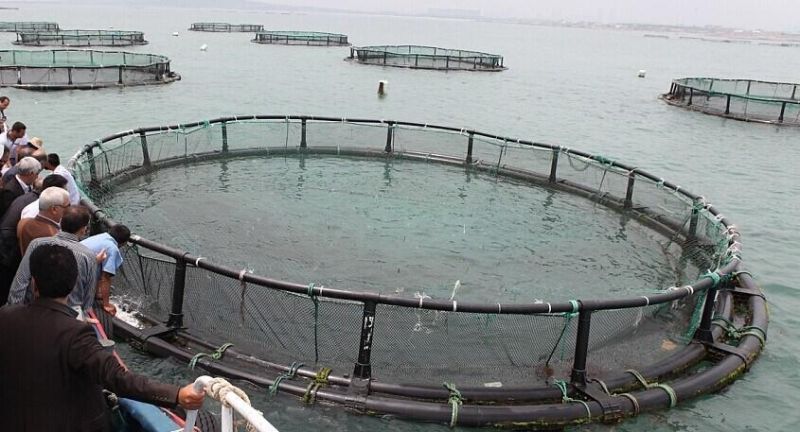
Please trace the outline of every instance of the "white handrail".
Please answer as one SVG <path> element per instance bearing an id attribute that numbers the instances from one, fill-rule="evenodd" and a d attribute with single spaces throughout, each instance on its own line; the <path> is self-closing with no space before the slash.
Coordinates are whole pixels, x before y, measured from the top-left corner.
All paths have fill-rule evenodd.
<path id="1" fill-rule="evenodd" d="M 222 403 L 221 422 L 221 426 L 222 432 L 236 432 L 233 420 L 233 412 L 235 412 L 246 420 L 251 426 L 247 431 L 268 432 L 278 432 L 278 430 L 273 426 L 263 417 L 262 413 L 256 410 L 233 390 L 240 392 L 242 391 L 223 380 L 223 387 L 228 391 L 219 391 L 219 388 L 211 388 L 210 384 L 221 384 L 217 379 L 207 376 L 200 376 L 195 380 L 194 385 L 197 390 L 205 390 L 209 396 L 218 400 Z M 193 432 L 198 412 L 197 410 L 187 411 L 185 427 L 183 432 Z"/>

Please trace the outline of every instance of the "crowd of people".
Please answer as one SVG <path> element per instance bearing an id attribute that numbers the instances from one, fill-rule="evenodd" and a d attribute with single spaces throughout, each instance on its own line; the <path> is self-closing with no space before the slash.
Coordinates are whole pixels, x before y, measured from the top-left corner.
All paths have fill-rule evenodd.
<path id="1" fill-rule="evenodd" d="M 80 202 L 80 194 L 75 180 L 55 153 L 47 153 L 41 138 L 29 137 L 26 125 L 21 121 L 10 122 L 6 114 L 11 101 L 7 96 L 0 96 L 0 142 L 3 146 L 0 188 L 0 348 L 0 430 L 49 430 L 102 431 L 110 429 L 110 418 L 104 407 L 103 388 L 127 397 L 166 406 L 181 405 L 190 410 L 202 405 L 203 393 L 195 391 L 191 384 L 181 388 L 157 383 L 127 371 L 100 342 L 87 312 L 98 308 L 113 316 L 117 312 L 110 299 L 113 278 L 123 263 L 121 249 L 130 239 L 130 230 L 123 225 L 114 225 L 106 232 L 88 237 L 91 214 Z"/>

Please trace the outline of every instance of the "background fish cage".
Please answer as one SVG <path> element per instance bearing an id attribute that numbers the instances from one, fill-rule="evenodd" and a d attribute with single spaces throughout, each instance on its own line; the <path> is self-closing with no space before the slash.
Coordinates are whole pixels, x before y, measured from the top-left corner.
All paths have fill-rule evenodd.
<path id="1" fill-rule="evenodd" d="M 349 44 L 347 35 L 341 34 L 321 32 L 301 31 L 259 31 L 251 41 L 255 43 L 268 44 L 297 45 L 322 46 L 348 46 Z"/>
<path id="2" fill-rule="evenodd" d="M 13 43 L 17 45 L 38 46 L 52 46 L 54 45 L 72 47 L 85 46 L 121 46 L 144 45 L 148 43 L 144 38 L 144 33 L 139 31 L 97 30 L 77 30 L 39 31 L 31 31 L 17 32 L 17 39 Z"/>
<path id="3" fill-rule="evenodd" d="M 669 104 L 705 113 L 733 119 L 754 122 L 787 125 L 800 125 L 800 94 L 797 90 L 798 84 L 741 79 L 697 78 L 681 78 L 673 81 L 668 93 L 661 95 L 661 99 Z"/>
<path id="4" fill-rule="evenodd" d="M 189 29 L 191 31 L 216 32 L 258 32 L 264 30 L 263 25 L 249 24 L 235 24 L 212 22 L 200 22 L 198 23 L 192 23 Z"/>
<path id="5" fill-rule="evenodd" d="M 116 223 L 98 204 L 128 181 L 160 169 L 201 161 L 311 154 L 405 160 L 461 166 L 465 169 L 524 180 L 560 193 L 574 194 L 618 211 L 624 220 L 636 220 L 684 247 L 685 259 L 711 271 L 697 275 L 691 284 L 647 290 L 625 298 L 587 298 L 526 303 L 484 303 L 364 292 L 272 279 L 218 263 L 189 252 L 133 235 L 123 267 L 115 279 L 114 296 L 140 319 L 136 325 L 115 319 L 115 334 L 150 352 L 186 361 L 215 373 L 248 380 L 271 390 L 299 396 L 307 403 L 321 400 L 358 411 L 454 425 L 523 427 L 551 429 L 593 421 L 612 422 L 646 411 L 662 409 L 723 388 L 748 369 L 760 353 L 766 340 L 767 316 L 765 298 L 743 266 L 738 231 L 706 200 L 647 172 L 599 156 L 555 146 L 462 129 L 394 121 L 301 116 L 239 116 L 186 124 L 137 129 L 111 135 L 84 147 L 69 162 L 95 220 L 95 232 Z M 659 350 L 668 341 L 675 349 Z"/>
<path id="6" fill-rule="evenodd" d="M 0 87 L 12 87 L 34 90 L 90 89 L 106 87 L 158 84 L 168 83 L 181 78 L 177 74 L 171 71 L 169 58 L 160 55 L 115 51 L 106 51 L 66 49 L 36 51 L 16 50 L 0 50 Z"/>
<path id="7" fill-rule="evenodd" d="M 472 51 L 415 45 L 386 45 L 382 46 L 373 46 L 351 47 L 350 59 L 364 64 L 421 69 L 448 70 L 498 71 L 506 69 L 503 64 L 503 57 L 499 55 Z"/>
<path id="8" fill-rule="evenodd" d="M 59 31 L 59 25 L 54 22 L 41 22 L 31 21 L 29 22 L 0 22 L 0 31 L 9 32 L 20 32 L 43 31 Z"/>

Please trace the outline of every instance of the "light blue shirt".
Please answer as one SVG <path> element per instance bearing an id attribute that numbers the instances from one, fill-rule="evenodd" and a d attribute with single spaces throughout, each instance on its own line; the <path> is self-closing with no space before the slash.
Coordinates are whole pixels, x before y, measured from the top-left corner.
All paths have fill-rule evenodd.
<path id="1" fill-rule="evenodd" d="M 107 256 L 100 269 L 100 272 L 104 272 L 114 276 L 123 262 L 122 256 L 119 250 L 117 242 L 106 232 L 86 238 L 80 242 L 96 254 L 105 249 Z"/>

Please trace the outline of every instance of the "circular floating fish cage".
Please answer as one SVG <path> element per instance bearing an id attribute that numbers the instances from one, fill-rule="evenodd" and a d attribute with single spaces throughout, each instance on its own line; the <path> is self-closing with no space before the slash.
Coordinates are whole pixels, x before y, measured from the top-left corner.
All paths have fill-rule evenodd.
<path id="1" fill-rule="evenodd" d="M 115 51 L 107 51 L 65 49 L 59 50 L 26 51 L 22 50 L 0 50 L 0 87 L 11 87 L 33 90 L 91 89 L 107 87 L 160 84 L 168 83 L 180 79 L 180 75 L 170 70 L 170 59 L 160 55 Z"/>
<path id="2" fill-rule="evenodd" d="M 31 22 L 0 22 L 0 31 L 7 32 L 29 32 L 42 31 L 51 32 L 59 30 L 59 25 L 54 22 L 37 22 L 33 21 Z"/>
<path id="3" fill-rule="evenodd" d="M 148 43 L 144 38 L 144 33 L 137 31 L 95 30 L 60 30 L 54 31 L 17 32 L 17 39 L 13 44 L 32 46 L 64 46 L 73 47 L 96 46 L 123 46 L 144 45 Z"/>
<path id="4" fill-rule="evenodd" d="M 349 59 L 360 63 L 367 64 L 418 69 L 449 70 L 492 71 L 501 71 L 507 68 L 503 66 L 503 56 L 479 52 L 426 46 L 410 45 L 386 45 L 384 46 L 374 46 L 352 47 Z"/>
<path id="5" fill-rule="evenodd" d="M 348 46 L 349 44 L 347 35 L 341 34 L 321 32 L 299 31 L 258 31 L 251 42 L 265 44 L 296 45 L 319 46 Z"/>
<path id="6" fill-rule="evenodd" d="M 115 334 L 154 354 L 173 357 L 217 374 L 243 379 L 312 404 L 316 399 L 359 412 L 454 425 L 552 429 L 592 422 L 615 422 L 638 413 L 666 409 L 725 387 L 751 367 L 765 345 L 768 321 L 765 297 L 743 265 L 738 229 L 704 198 L 638 168 L 576 150 L 470 130 L 395 121 L 298 116 L 246 116 L 132 130 L 105 137 L 81 149 L 68 163 L 84 193 L 84 201 L 95 217 L 95 232 L 113 225 L 114 199 L 131 204 L 129 224 L 145 218 L 156 225 L 137 228 L 115 280 L 113 299 L 133 319 L 115 319 Z M 446 273 L 445 259 L 468 233 L 499 225 L 478 247 L 489 251 L 490 267 L 515 259 L 527 270 L 512 281 L 515 296 L 488 283 L 471 284 L 471 273 L 440 294 L 412 278 L 431 269 Z M 649 278 L 660 270 L 649 263 L 630 276 L 634 286 L 625 291 L 603 277 L 627 268 L 617 256 L 602 266 L 594 237 L 620 245 L 645 237 L 657 238 L 657 254 L 664 253 L 667 278 Z M 262 276 L 227 252 L 243 249 L 242 243 L 204 249 L 201 242 L 217 233 L 230 244 L 238 231 L 253 248 L 244 250 L 245 260 L 308 261 L 308 270 L 324 261 L 348 266 L 354 274 L 338 280 L 303 271 L 283 279 L 279 262 Z M 525 233 L 538 226 L 546 233 L 568 233 L 558 222 L 584 209 L 589 219 L 607 218 L 587 240 L 583 222 L 571 222 L 581 252 L 550 258 L 567 243 L 548 238 L 530 241 Z M 381 262 L 374 245 L 397 250 L 408 235 L 417 240 L 436 235 L 430 249 L 412 244 L 413 254 L 431 266 Z M 225 198 L 210 199 L 199 190 L 211 184 L 255 192 L 252 199 L 232 199 L 255 219 L 230 216 Z M 493 221 L 481 214 L 469 226 L 454 222 L 449 208 L 430 217 L 415 207 L 432 209 L 458 202 L 470 213 L 473 206 L 493 210 Z M 182 220 L 174 226 L 186 231 L 202 209 L 201 202 L 209 203 L 210 219 L 196 223 L 197 237 L 181 244 L 182 233 L 167 227 L 172 216 Z M 322 200 L 345 202 L 354 215 L 385 207 L 370 223 L 347 218 Z M 147 206 L 176 200 L 174 214 L 159 221 L 147 219 Z M 565 266 L 554 292 L 534 278 L 554 265 Z M 352 190 L 341 190 L 335 182 L 342 174 L 359 172 Z M 409 290 L 392 290 L 394 270 L 411 283 Z M 407 186 L 409 193 L 392 199 L 405 177 L 422 181 Z M 636 245 L 627 260 L 641 261 L 649 252 Z M 284 239 L 289 248 L 258 237 L 264 232 Z M 509 227 L 508 208 L 521 215 L 523 222 Z M 329 234 L 351 224 L 348 231 L 329 244 Z M 364 250 L 355 251 L 363 242 L 354 232 L 373 239 Z M 169 240 L 169 244 L 142 237 L 143 231 Z M 430 175 L 440 171 L 456 176 L 443 181 Z M 513 237 L 508 245 L 492 237 L 503 233 Z M 512 196 L 517 198 L 507 209 L 498 206 Z M 319 225 L 301 229 L 289 221 Z M 172 195 L 166 199 L 157 188 L 163 185 Z M 310 260 L 303 252 L 307 247 L 318 255 Z M 542 201 L 531 208 L 531 192 Z M 305 206 L 290 214 L 287 204 Z M 483 185 L 476 197 L 471 185 Z M 338 225 L 324 222 L 342 218 Z"/>
<path id="7" fill-rule="evenodd" d="M 671 105 L 722 117 L 745 121 L 782 125 L 800 125 L 800 93 L 797 88 L 800 84 L 739 79 L 697 78 L 681 78 L 673 81 L 668 93 L 661 95 L 661 99 Z"/>
<path id="8" fill-rule="evenodd" d="M 264 30 L 263 25 L 249 24 L 235 24 L 212 22 L 200 22 L 198 23 L 192 23 L 188 30 L 192 31 L 211 32 L 258 32 Z"/>

